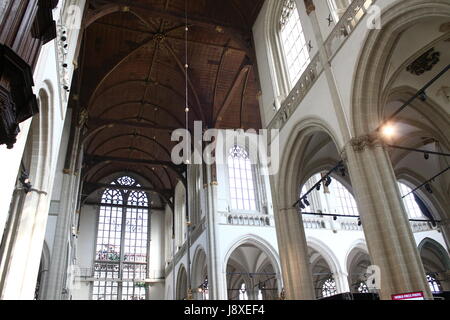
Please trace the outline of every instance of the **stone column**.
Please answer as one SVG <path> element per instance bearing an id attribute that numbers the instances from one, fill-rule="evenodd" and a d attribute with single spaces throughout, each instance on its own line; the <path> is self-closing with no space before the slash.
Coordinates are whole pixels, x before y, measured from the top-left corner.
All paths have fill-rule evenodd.
<path id="1" fill-rule="evenodd" d="M 226 275 L 222 274 L 222 265 L 219 254 L 218 245 L 216 240 L 217 228 L 216 222 L 217 212 L 216 208 L 217 196 L 217 188 L 216 169 L 215 165 L 206 165 L 207 177 L 205 187 L 206 187 L 207 197 L 206 227 L 207 231 L 208 257 L 208 274 L 209 296 L 210 300 L 227 300 Z"/>
<path id="2" fill-rule="evenodd" d="M 76 170 L 78 155 L 78 150 L 81 131 L 79 126 L 75 130 L 74 140 L 70 154 L 69 168 L 64 170 L 63 181 L 61 192 L 61 203 L 58 216 L 53 244 L 52 254 L 48 276 L 47 288 L 44 300 L 61 300 L 63 297 L 63 287 L 67 273 L 68 262 L 67 259 L 67 244 L 71 235 L 71 222 L 76 209 L 77 190 L 79 179 Z M 81 167 L 81 161 L 77 164 Z"/>
<path id="3" fill-rule="evenodd" d="M 0 299 L 9 300 L 33 300 L 34 294 L 41 256 L 45 233 L 49 203 L 48 195 L 46 191 L 32 189 L 26 196 L 17 226 L 14 231 L 16 235 L 8 256 L 9 261 L 2 276 L 4 281 L 1 290 L 1 295 Z"/>
<path id="4" fill-rule="evenodd" d="M 438 225 L 440 231 L 441 231 L 447 247 L 447 252 L 449 252 L 450 250 L 450 219 L 444 219 L 446 220 L 441 220 L 441 221 Z"/>
<path id="5" fill-rule="evenodd" d="M 348 274 L 344 272 L 338 272 L 334 274 L 333 275 L 336 285 L 337 292 L 338 294 L 350 292 L 350 288 L 348 278 Z"/>
<path id="6" fill-rule="evenodd" d="M 16 187 L 16 189 L 14 190 L 9 212 L 9 216 L 5 228 L 5 232 L 1 238 L 0 257 L 0 291 L 1 293 L 4 284 L 4 280 L 6 276 L 9 265 L 9 258 L 12 250 L 16 235 L 15 231 L 17 227 L 18 222 L 20 218 L 24 200 L 26 195 L 22 188 Z"/>
<path id="7" fill-rule="evenodd" d="M 426 298 L 433 298 L 425 277 L 425 273 L 403 203 L 401 199 L 394 172 L 388 155 L 375 135 L 369 135 L 351 140 L 345 150 L 351 179 L 372 263 L 380 268 L 380 298 L 384 300 L 390 300 L 392 294 L 406 293 L 420 291 L 424 292 Z"/>
<path id="8" fill-rule="evenodd" d="M 285 299 L 290 300 L 315 300 L 315 295 L 308 253 L 308 249 L 303 222 L 297 210 L 291 204 L 278 209 L 275 215 L 275 222 L 277 234 L 279 252 L 282 271 L 285 294 Z"/>

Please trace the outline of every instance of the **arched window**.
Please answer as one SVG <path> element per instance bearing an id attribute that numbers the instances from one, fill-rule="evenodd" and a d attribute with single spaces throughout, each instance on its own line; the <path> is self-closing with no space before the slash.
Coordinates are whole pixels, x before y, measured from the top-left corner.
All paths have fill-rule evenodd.
<path id="1" fill-rule="evenodd" d="M 359 216 L 359 211 L 358 213 L 357 205 L 352 194 L 349 192 L 347 188 L 338 181 L 335 178 L 329 186 L 330 195 L 331 194 L 335 200 L 334 205 L 335 203 L 335 209 L 338 214 L 348 215 Z"/>
<path id="2" fill-rule="evenodd" d="M 93 300 L 142 300 L 146 298 L 146 285 L 144 281 L 147 277 L 149 218 L 149 203 L 147 194 L 138 190 L 140 186 L 134 179 L 128 176 L 124 176 L 111 183 L 111 187 L 105 190 L 102 196 L 100 211 L 98 221 L 98 227 L 96 245 L 96 252 L 94 264 L 94 271 Z"/>
<path id="3" fill-rule="evenodd" d="M 240 288 L 239 291 L 239 300 L 248 300 L 248 295 L 246 290 L 246 286 L 245 283 L 242 283 Z"/>
<path id="4" fill-rule="evenodd" d="M 328 202 L 330 206 L 329 210 L 333 213 L 341 215 L 359 216 L 356 202 L 353 196 L 344 185 L 335 179 L 330 178 L 329 183 L 321 183 L 321 190 L 315 190 L 310 194 L 309 201 L 312 204 L 313 210 L 322 210 L 325 203 L 320 203 L 325 201 L 320 199 L 317 194 L 317 192 L 323 192 L 329 197 Z M 320 173 L 311 177 L 304 185 L 300 194 L 303 195 L 322 178 L 322 174 Z"/>
<path id="5" fill-rule="evenodd" d="M 426 276 L 430 289 L 432 293 L 437 293 L 442 292 L 442 288 L 440 283 L 433 274 L 429 273 Z"/>
<path id="6" fill-rule="evenodd" d="M 334 279 L 332 278 L 328 278 L 330 279 L 325 280 L 323 284 L 322 285 L 321 291 L 322 297 L 329 297 L 333 296 L 337 294 L 336 283 Z"/>
<path id="7" fill-rule="evenodd" d="M 310 62 L 310 58 L 306 41 L 297 8 L 294 0 L 284 0 L 279 23 L 281 40 L 283 49 L 286 66 L 285 66 L 288 73 L 291 87 L 295 85 Z"/>
<path id="8" fill-rule="evenodd" d="M 412 193 L 412 189 L 406 185 L 400 182 L 398 184 L 403 200 L 404 205 L 408 215 L 410 219 L 427 219 L 423 214 L 414 197 L 414 194 Z"/>
<path id="9" fill-rule="evenodd" d="M 257 210 L 254 174 L 248 152 L 242 147 L 236 145 L 229 150 L 228 167 L 230 190 L 231 206 L 232 210 L 253 211 Z"/>

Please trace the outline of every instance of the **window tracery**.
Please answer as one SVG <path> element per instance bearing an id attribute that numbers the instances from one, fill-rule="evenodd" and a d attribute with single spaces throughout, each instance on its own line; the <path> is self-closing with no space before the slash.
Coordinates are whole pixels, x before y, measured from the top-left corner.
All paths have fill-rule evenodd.
<path id="1" fill-rule="evenodd" d="M 253 211 L 257 211 L 255 184 L 254 174 L 251 161 L 250 160 L 248 152 L 241 146 L 236 145 L 230 149 L 228 160 L 228 168 L 230 189 L 231 207 L 234 210 Z"/>

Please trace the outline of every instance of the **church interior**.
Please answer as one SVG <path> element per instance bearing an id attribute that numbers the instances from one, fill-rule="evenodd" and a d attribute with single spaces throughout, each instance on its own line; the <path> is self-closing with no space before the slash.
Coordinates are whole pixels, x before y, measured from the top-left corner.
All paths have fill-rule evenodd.
<path id="1" fill-rule="evenodd" d="M 0 15 L 0 300 L 450 300 L 450 0 L 1 0 Z"/>

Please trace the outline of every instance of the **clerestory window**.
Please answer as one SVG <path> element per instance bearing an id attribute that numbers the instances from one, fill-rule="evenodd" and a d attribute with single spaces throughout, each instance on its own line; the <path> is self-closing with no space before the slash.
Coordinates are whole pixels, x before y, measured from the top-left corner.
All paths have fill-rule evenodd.
<path id="1" fill-rule="evenodd" d="M 295 85 L 310 62 L 310 58 L 307 44 L 296 5 L 294 0 L 284 0 L 279 23 L 281 40 L 285 59 L 285 65 L 289 78 L 291 88 Z"/>

